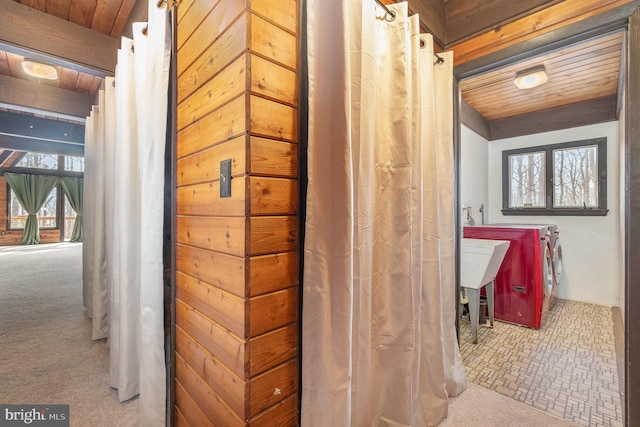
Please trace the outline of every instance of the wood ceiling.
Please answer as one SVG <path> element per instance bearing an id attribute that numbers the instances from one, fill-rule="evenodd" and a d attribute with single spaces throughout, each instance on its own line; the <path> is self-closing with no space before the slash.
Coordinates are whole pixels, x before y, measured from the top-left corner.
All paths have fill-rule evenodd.
<path id="1" fill-rule="evenodd" d="M 60 154 L 78 153 L 78 126 L 83 126 L 84 120 L 95 103 L 96 95 L 103 84 L 105 76 L 113 75 L 115 69 L 116 53 L 122 36 L 131 37 L 131 23 L 146 20 L 147 0 L 0 0 L 0 149 L 6 149 L 0 155 L 4 167 L 14 156 L 8 156 L 6 150 L 14 150 L 23 146 L 30 150 L 41 147 L 43 152 L 61 150 Z M 58 80 L 44 80 L 28 76 L 23 70 L 21 64 L 25 58 L 53 65 L 58 71 Z M 46 128 L 56 129 L 50 132 L 46 134 Z"/>
<path id="2" fill-rule="evenodd" d="M 496 120 L 608 97 L 617 97 L 620 85 L 619 81 L 623 48 L 624 32 L 619 31 L 594 39 L 585 41 L 545 55 L 541 57 L 532 58 L 504 68 L 461 81 L 462 99 L 487 120 Z M 518 71 L 524 70 L 543 64 L 549 79 L 546 83 L 533 89 L 521 90 L 515 86 L 514 79 Z"/>
<path id="3" fill-rule="evenodd" d="M 454 73 L 468 77 L 461 82 L 462 98 L 462 122 L 488 140 L 519 136 L 616 120 L 620 111 L 621 89 L 624 76 L 620 74 L 624 50 L 624 31 L 629 16 L 640 4 L 638 0 L 412 0 L 408 0 L 410 10 L 420 15 L 422 30 L 432 33 L 442 50 L 452 50 L 454 54 Z M 516 72 L 538 64 L 545 64 L 550 80 L 544 86 L 525 92 L 518 91 L 512 82 Z M 475 75 L 476 69 L 494 70 L 493 64 L 504 64 L 502 69 Z M 568 48 L 567 43 L 583 41 L 605 35 L 602 40 L 590 40 Z M 380 0 L 390 5 L 401 0 Z M 535 57 L 525 57 L 527 52 L 535 52 Z M 516 58 L 521 62 L 511 67 Z M 611 35 L 616 29 L 622 32 Z"/>

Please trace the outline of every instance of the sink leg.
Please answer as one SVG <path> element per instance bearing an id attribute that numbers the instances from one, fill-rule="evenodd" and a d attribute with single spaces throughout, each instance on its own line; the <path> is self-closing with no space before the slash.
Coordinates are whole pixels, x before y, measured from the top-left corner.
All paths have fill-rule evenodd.
<path id="1" fill-rule="evenodd" d="M 490 323 L 491 328 L 493 328 L 494 324 L 494 287 L 495 281 L 492 281 L 486 285 L 487 304 Z"/>
<path id="2" fill-rule="evenodd" d="M 478 341 L 477 334 L 479 319 L 480 292 L 479 289 L 468 289 L 469 306 L 469 310 L 471 327 L 472 340 L 473 344 L 477 344 Z"/>

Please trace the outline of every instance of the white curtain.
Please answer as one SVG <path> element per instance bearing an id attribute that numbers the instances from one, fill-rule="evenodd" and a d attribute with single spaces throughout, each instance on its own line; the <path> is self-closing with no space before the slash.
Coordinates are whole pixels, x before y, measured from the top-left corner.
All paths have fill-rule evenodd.
<path id="1" fill-rule="evenodd" d="M 456 340 L 455 325 L 454 247 L 453 81 L 451 52 L 442 54 L 446 62 L 434 66 L 432 36 L 419 34 L 418 16 L 409 17 L 406 2 L 390 6 L 397 15 L 393 20 L 372 0 L 308 1 L 309 119 L 307 216 L 304 254 L 302 372 L 302 426 L 414 426 L 437 425 L 447 414 L 448 398 L 461 393 L 467 385 Z"/>
<path id="2" fill-rule="evenodd" d="M 88 120 L 85 154 L 86 160 L 85 200 L 89 201 L 85 209 L 89 209 L 85 253 L 85 297 L 93 322 L 93 339 L 108 337 L 110 353 L 110 385 L 118 390 L 118 398 L 123 402 L 140 394 L 140 418 L 142 426 L 165 426 L 166 372 L 164 344 L 163 230 L 165 150 L 170 49 L 170 30 L 166 8 L 158 8 L 154 0 L 148 5 L 148 23 L 133 23 L 133 40 L 123 37 L 118 55 L 115 80 L 107 77 L 104 90 L 100 94 L 100 102 Z"/>

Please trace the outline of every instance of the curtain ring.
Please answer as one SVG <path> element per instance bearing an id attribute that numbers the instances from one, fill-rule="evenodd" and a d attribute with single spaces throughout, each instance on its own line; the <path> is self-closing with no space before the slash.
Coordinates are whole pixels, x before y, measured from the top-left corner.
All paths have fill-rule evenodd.
<path id="1" fill-rule="evenodd" d="M 167 0 L 159 0 L 156 5 L 157 5 L 158 8 L 162 9 L 167 4 Z"/>
<path id="2" fill-rule="evenodd" d="M 394 11 L 391 10 L 387 12 L 385 16 L 385 20 L 388 22 L 394 22 L 398 14 Z"/>
<path id="3" fill-rule="evenodd" d="M 141 30 L 143 31 L 141 31 L 144 36 L 147 36 L 148 32 L 148 25 L 144 25 L 146 26 Z"/>
<path id="4" fill-rule="evenodd" d="M 427 44 L 427 43 L 424 39 L 420 38 L 420 48 L 422 49 L 426 48 Z"/>

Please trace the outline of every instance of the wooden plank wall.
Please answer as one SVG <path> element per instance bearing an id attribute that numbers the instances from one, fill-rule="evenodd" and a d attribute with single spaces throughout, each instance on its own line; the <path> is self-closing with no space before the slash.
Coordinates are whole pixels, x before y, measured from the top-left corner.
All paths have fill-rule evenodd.
<path id="1" fill-rule="evenodd" d="M 298 272 L 297 95 L 298 0 L 185 0 L 178 5 L 177 63 L 178 81 L 177 134 L 176 327 L 176 425 L 215 425 L 226 426 L 297 425 L 298 361 Z M 220 198 L 220 161 L 231 158 L 231 197 Z"/>
<path id="2" fill-rule="evenodd" d="M 22 238 L 22 230 L 8 230 L 7 227 L 8 212 L 7 199 L 7 184 L 4 176 L 0 176 L 0 246 L 19 245 Z M 49 230 L 40 230 L 41 243 L 55 243 L 61 241 L 60 235 L 61 237 L 60 229 L 53 229 Z"/>

